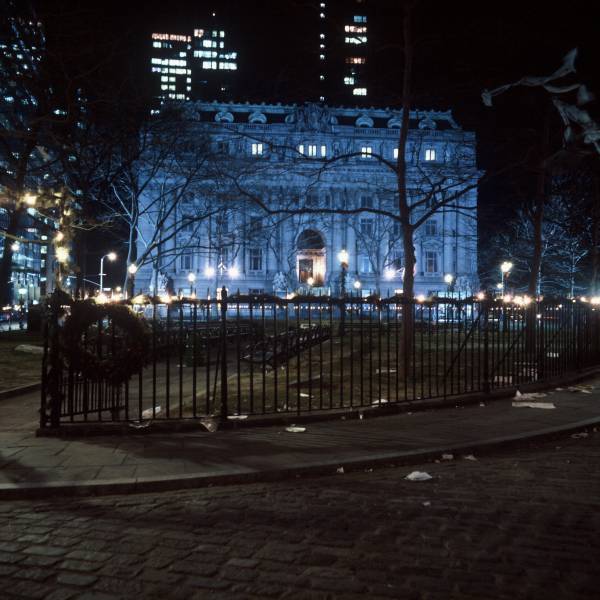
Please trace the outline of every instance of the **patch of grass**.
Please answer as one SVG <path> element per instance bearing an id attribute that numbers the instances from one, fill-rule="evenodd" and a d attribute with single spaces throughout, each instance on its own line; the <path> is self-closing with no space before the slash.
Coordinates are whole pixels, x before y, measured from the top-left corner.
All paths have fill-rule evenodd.
<path id="1" fill-rule="evenodd" d="M 24 331 L 0 332 L 0 390 L 5 390 L 33 383 L 39 382 L 41 377 L 42 354 L 32 354 L 15 350 L 16 347 L 22 344 L 41 346 L 43 342 L 41 334 Z"/>

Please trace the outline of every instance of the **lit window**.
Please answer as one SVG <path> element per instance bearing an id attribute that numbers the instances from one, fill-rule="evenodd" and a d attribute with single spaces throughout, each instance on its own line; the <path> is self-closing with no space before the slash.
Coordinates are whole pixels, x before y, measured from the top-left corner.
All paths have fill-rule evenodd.
<path id="1" fill-rule="evenodd" d="M 321 33 L 319 37 L 321 38 L 319 39 L 325 39 L 325 34 Z"/>
<path id="2" fill-rule="evenodd" d="M 367 28 L 366 26 L 346 25 L 345 28 L 345 32 L 348 33 L 365 33 L 367 32 Z"/>
<path id="3" fill-rule="evenodd" d="M 354 15 L 353 18 L 354 23 L 366 23 L 367 21 L 367 17 L 363 15 Z"/>
<path id="4" fill-rule="evenodd" d="M 361 157 L 364 158 L 371 158 L 372 156 L 372 147 L 368 146 L 365 146 L 361 147 Z"/>
<path id="5" fill-rule="evenodd" d="M 204 30 L 200 29 L 195 29 L 194 32 L 194 37 L 203 37 L 204 33 Z"/>
<path id="6" fill-rule="evenodd" d="M 251 149 L 252 155 L 262 155 L 263 153 L 263 144 L 261 143 L 252 143 Z"/>
<path id="7" fill-rule="evenodd" d="M 325 14 L 321 12 L 319 16 L 320 16 L 321 19 L 324 19 L 325 18 Z"/>
<path id="8" fill-rule="evenodd" d="M 319 78 L 322 82 L 325 78 L 325 77 L 324 75 L 320 75 Z"/>
<path id="9" fill-rule="evenodd" d="M 325 56 L 324 54 L 320 54 L 319 57 L 320 60 L 325 60 Z"/>
<path id="10" fill-rule="evenodd" d="M 325 44 L 322 43 L 319 45 L 320 49 L 325 49 Z"/>
<path id="11" fill-rule="evenodd" d="M 367 89 L 365 88 L 354 88 L 353 91 L 353 95 L 366 96 L 367 94 Z"/>
<path id="12" fill-rule="evenodd" d="M 225 37 L 225 33 L 224 31 L 220 31 L 219 34 L 220 37 L 223 38 Z"/>
<path id="13" fill-rule="evenodd" d="M 362 44 L 367 42 L 367 37 L 365 36 L 351 36 L 353 37 L 346 36 L 345 39 L 345 43 L 350 44 L 358 44 L 356 45 Z"/>
<path id="14" fill-rule="evenodd" d="M 425 160 L 428 161 L 435 161 L 436 159 L 436 153 L 435 149 L 429 148 L 425 150 Z"/>
<path id="15" fill-rule="evenodd" d="M 319 99 L 322 103 L 323 102 L 325 101 L 325 97 L 324 96 L 320 96 Z"/>
<path id="16" fill-rule="evenodd" d="M 397 159 L 399 154 L 398 149 L 399 148 L 394 148 L 393 151 L 393 158 L 396 159 Z"/>
<path id="17" fill-rule="evenodd" d="M 438 254 L 434 251 L 425 251 L 425 272 L 431 274 L 438 273 Z"/>
<path id="18" fill-rule="evenodd" d="M 327 153 L 327 149 L 326 145 L 321 145 L 320 149 L 321 157 L 326 157 Z"/>
<path id="19" fill-rule="evenodd" d="M 317 153 L 317 146 L 312 144 L 308 145 L 308 156 L 311 157 L 316 157 Z"/>
<path id="20" fill-rule="evenodd" d="M 366 58 L 364 57 L 347 57 L 344 61 L 348 64 L 365 64 L 366 62 Z"/>
<path id="21" fill-rule="evenodd" d="M 203 69 L 217 69 L 217 62 L 215 61 L 203 61 L 202 66 Z"/>
<path id="22" fill-rule="evenodd" d="M 304 153 L 304 145 L 302 144 L 301 143 L 298 147 L 298 152 L 303 155 Z"/>
<path id="23" fill-rule="evenodd" d="M 348 76 L 344 77 L 344 84 L 347 85 L 354 85 L 355 81 L 355 78 L 353 77 Z"/>

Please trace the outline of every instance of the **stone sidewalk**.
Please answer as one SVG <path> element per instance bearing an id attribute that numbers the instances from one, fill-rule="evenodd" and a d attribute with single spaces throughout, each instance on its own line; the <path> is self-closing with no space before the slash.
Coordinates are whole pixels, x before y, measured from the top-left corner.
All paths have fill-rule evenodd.
<path id="1" fill-rule="evenodd" d="M 94 494 L 138 492 L 204 486 L 212 484 L 273 480 L 307 473 L 320 474 L 334 473 L 343 467 L 347 471 L 376 465 L 416 463 L 441 458 L 442 453 L 463 454 L 476 453 L 519 441 L 600 425 L 600 376 L 578 386 L 549 390 L 545 396 L 532 399 L 536 403 L 552 403 L 556 408 L 516 407 L 510 399 L 489 401 L 481 405 L 456 407 L 357 420 L 340 420 L 303 424 L 304 432 L 288 432 L 285 426 L 248 428 L 210 433 L 199 423 L 197 431 L 135 435 L 91 436 L 83 438 L 48 438 L 35 436 L 38 393 L 0 401 L 0 498 L 23 498 L 59 494 Z"/>

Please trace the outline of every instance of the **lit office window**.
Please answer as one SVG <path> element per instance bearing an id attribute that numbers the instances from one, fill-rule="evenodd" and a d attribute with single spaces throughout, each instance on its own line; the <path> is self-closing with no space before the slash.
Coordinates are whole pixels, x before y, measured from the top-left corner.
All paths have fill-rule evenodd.
<path id="1" fill-rule="evenodd" d="M 353 95 L 364 96 L 368 95 L 367 94 L 367 89 L 365 88 L 354 88 L 353 91 Z"/>
<path id="2" fill-rule="evenodd" d="M 393 158 L 396 159 L 397 159 L 399 154 L 398 149 L 399 148 L 394 148 L 393 151 Z"/>
<path id="3" fill-rule="evenodd" d="M 359 45 L 367 42 L 367 37 L 365 36 L 346 36 L 345 39 L 345 43 L 350 44 L 354 44 Z"/>
<path id="4" fill-rule="evenodd" d="M 367 17 L 363 15 L 354 15 L 353 18 L 354 23 L 366 23 L 367 21 Z"/>
<path id="5" fill-rule="evenodd" d="M 428 161 L 435 161 L 436 159 L 436 153 L 435 149 L 429 148 L 425 150 L 425 160 Z"/>
<path id="6" fill-rule="evenodd" d="M 320 149 L 321 157 L 326 157 L 327 153 L 327 149 L 326 145 L 321 145 Z"/>
<path id="7" fill-rule="evenodd" d="M 361 157 L 364 158 L 371 158 L 372 156 L 372 147 L 368 146 L 365 146 L 361 147 Z"/>
<path id="8" fill-rule="evenodd" d="M 363 33 L 363 34 L 367 32 L 367 28 L 366 26 L 346 25 L 345 28 L 345 32 L 348 33 L 359 33 L 359 34 Z"/>
<path id="9" fill-rule="evenodd" d="M 366 62 L 366 58 L 364 57 L 347 57 L 344 61 L 348 64 L 365 64 Z"/>
<path id="10" fill-rule="evenodd" d="M 308 156 L 311 157 L 316 157 L 317 153 L 317 146 L 312 144 L 309 144 L 308 147 Z"/>
<path id="11" fill-rule="evenodd" d="M 298 147 L 298 152 L 303 155 L 304 153 L 304 145 L 302 144 L 301 143 Z"/>
<path id="12" fill-rule="evenodd" d="M 350 76 L 346 76 L 345 78 L 344 76 L 344 84 L 347 85 L 354 85 L 355 81 L 355 78 Z"/>
<path id="13" fill-rule="evenodd" d="M 252 143 L 251 149 L 252 155 L 258 156 L 263 154 L 263 144 L 261 143 Z"/>

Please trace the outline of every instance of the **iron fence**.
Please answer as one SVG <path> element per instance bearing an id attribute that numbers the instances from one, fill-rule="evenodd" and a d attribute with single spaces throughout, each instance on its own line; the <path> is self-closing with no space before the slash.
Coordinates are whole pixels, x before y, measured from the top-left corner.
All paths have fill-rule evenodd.
<path id="1" fill-rule="evenodd" d="M 217 416 L 221 419 L 242 419 L 252 415 L 301 414 L 319 411 L 347 410 L 447 397 L 543 381 L 600 363 L 600 324 L 598 311 L 592 305 L 568 300 L 546 300 L 519 305 L 490 300 L 438 298 L 421 302 L 397 296 L 385 299 L 352 297 L 340 298 L 309 296 L 282 299 L 270 296 L 224 296 L 220 299 L 204 300 L 182 299 L 166 304 L 157 299 L 149 304 L 131 306 L 148 325 L 149 336 L 144 365 L 123 381 L 114 382 L 104 374 L 79 368 L 59 340 L 46 336 L 42 383 L 41 426 L 55 426 L 64 422 L 109 421 L 132 421 L 140 423 L 154 419 L 181 419 Z M 127 360 L 127 334 L 108 316 L 86 327 L 81 336 L 81 350 L 99 361 Z"/>

